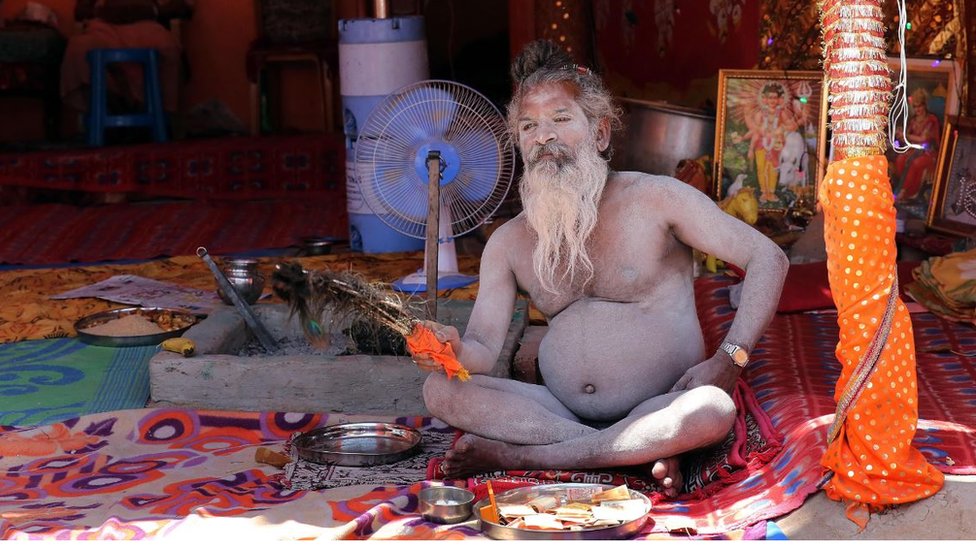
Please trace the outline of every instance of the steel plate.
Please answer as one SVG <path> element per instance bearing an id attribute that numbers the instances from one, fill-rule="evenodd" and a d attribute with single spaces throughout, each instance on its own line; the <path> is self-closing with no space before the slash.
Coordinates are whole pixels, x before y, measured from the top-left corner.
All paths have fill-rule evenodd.
<path id="1" fill-rule="evenodd" d="M 141 307 L 129 307 L 92 314 L 82 318 L 74 324 L 74 328 L 78 335 L 79 340 L 88 344 L 101 346 L 118 347 L 143 346 L 156 345 L 169 338 L 177 337 L 183 333 L 201 318 L 196 315 L 172 309 Z M 122 317 L 133 314 L 140 314 L 155 322 L 160 316 L 165 315 L 183 324 L 180 328 L 156 334 L 133 336 L 120 336 L 100 335 L 86 332 L 91 328 Z"/>
<path id="2" fill-rule="evenodd" d="M 407 457 L 417 450 L 422 438 L 421 433 L 415 429 L 400 424 L 375 422 L 361 422 L 335 425 L 319 428 L 298 436 L 293 443 L 300 458 L 316 463 L 347 466 L 370 466 L 397 462 Z"/>
<path id="3" fill-rule="evenodd" d="M 635 535 L 646 525 L 651 507 L 651 501 L 643 494 L 634 490 L 629 490 L 631 498 L 644 500 L 646 507 L 645 514 L 640 518 L 619 525 L 593 528 L 575 531 L 537 530 L 520 529 L 482 520 L 480 510 L 490 504 L 488 497 L 474 504 L 473 515 L 478 518 L 482 531 L 491 538 L 502 540 L 600 540 L 625 539 Z M 565 494 L 569 489 L 599 487 L 606 489 L 615 488 L 611 485 L 576 483 L 562 483 L 522 487 L 506 491 L 496 495 L 496 502 L 500 504 L 522 504 L 540 496 L 552 496 L 559 497 Z"/>

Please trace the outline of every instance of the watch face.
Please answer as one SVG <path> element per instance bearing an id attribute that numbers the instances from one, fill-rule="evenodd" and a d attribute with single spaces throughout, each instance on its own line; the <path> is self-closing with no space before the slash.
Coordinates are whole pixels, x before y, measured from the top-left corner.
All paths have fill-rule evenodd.
<path id="1" fill-rule="evenodd" d="M 748 355 L 745 350 L 741 348 L 737 348 L 734 352 L 732 356 L 733 359 L 737 364 L 742 365 L 746 363 L 748 359 Z"/>

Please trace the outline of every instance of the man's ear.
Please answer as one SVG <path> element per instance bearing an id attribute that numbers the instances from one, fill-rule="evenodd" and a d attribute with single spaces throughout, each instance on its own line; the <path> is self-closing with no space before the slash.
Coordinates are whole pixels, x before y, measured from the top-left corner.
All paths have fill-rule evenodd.
<path id="1" fill-rule="evenodd" d="M 603 152 L 607 150 L 610 144 L 611 131 L 609 119 L 604 118 L 597 123 L 596 134 L 596 142 L 599 152 Z"/>

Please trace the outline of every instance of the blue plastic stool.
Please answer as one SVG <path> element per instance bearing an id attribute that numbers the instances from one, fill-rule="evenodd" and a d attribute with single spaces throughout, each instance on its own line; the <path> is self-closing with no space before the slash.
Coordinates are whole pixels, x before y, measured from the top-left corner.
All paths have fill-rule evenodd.
<path id="1" fill-rule="evenodd" d="M 91 71 L 90 84 L 91 89 L 90 108 L 88 120 L 88 144 L 95 147 L 104 145 L 104 130 L 109 127 L 151 127 L 154 142 L 163 142 L 167 140 L 165 115 L 162 105 L 161 89 L 158 68 L 158 52 L 153 49 L 92 49 L 87 55 Z M 106 71 L 109 64 L 126 62 L 141 63 L 143 67 L 146 111 L 142 113 L 115 115 L 109 115 L 107 101 L 107 82 Z"/>

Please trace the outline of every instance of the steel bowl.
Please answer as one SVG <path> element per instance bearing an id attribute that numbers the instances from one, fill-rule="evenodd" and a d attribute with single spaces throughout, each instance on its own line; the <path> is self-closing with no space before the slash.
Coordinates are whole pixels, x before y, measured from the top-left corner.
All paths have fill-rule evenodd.
<path id="1" fill-rule="evenodd" d="M 249 304 L 253 304 L 259 299 L 263 292 L 265 280 L 259 269 L 259 261 L 255 259 L 225 259 L 223 263 L 222 271 L 230 284 L 237 292 L 243 301 Z M 217 292 L 225 304 L 234 305 L 233 301 L 221 288 L 218 283 Z"/>
<path id="2" fill-rule="evenodd" d="M 437 523 L 446 524 L 451 524 L 465 521 L 471 515 L 473 501 L 475 496 L 473 492 L 462 488 L 446 486 L 424 488 L 419 494 L 419 511 L 426 520 Z"/>
<path id="3" fill-rule="evenodd" d="M 301 255 L 306 256 L 311 256 L 326 255 L 332 253 L 333 245 L 339 242 L 337 239 L 325 237 L 305 237 L 303 240 L 303 244 L 301 250 Z"/>

